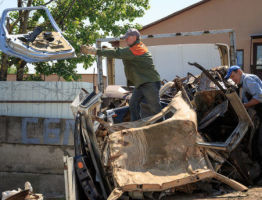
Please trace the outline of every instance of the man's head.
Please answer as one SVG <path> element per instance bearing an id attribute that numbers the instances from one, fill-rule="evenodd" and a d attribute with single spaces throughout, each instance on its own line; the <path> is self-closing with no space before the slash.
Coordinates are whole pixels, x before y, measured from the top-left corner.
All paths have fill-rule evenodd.
<path id="1" fill-rule="evenodd" d="M 240 84 L 241 78 L 243 73 L 240 67 L 236 65 L 235 65 L 233 66 L 232 66 L 228 69 L 227 74 L 225 77 L 225 79 L 231 78 L 236 84 Z"/>
<path id="2" fill-rule="evenodd" d="M 133 28 L 132 28 L 128 29 L 128 30 L 124 36 L 123 39 L 125 39 L 126 44 L 129 46 L 130 46 L 138 39 L 140 39 L 140 34 L 138 30 Z"/>

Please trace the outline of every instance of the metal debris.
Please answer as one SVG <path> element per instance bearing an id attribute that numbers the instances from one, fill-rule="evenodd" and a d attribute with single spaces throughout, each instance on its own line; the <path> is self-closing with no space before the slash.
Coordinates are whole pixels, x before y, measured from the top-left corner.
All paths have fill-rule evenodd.
<path id="1" fill-rule="evenodd" d="M 222 79 L 226 71 L 225 67 L 217 67 L 211 70 L 206 70 L 200 65 L 196 63 L 190 63 L 203 71 L 198 77 L 190 74 L 186 77 L 176 77 L 173 81 L 165 83 L 160 90 L 161 104 L 163 108 L 159 114 L 129 123 L 128 99 L 133 91 L 114 86 L 108 89 L 107 95 L 103 95 L 102 99 L 95 95 L 86 98 L 90 100 L 78 104 L 75 100 L 72 111 L 79 113 L 88 123 L 80 128 L 78 134 L 91 137 L 93 142 L 92 148 L 83 140 L 85 148 L 81 150 L 86 156 L 90 156 L 94 150 L 98 152 L 105 180 L 97 179 L 97 173 L 90 173 L 93 180 L 98 182 L 94 185 L 98 191 L 102 189 L 98 184 L 101 180 L 104 185 L 110 185 L 111 189 L 106 191 L 110 199 L 117 199 L 124 192 L 136 196 L 145 193 L 151 197 L 153 193 L 166 194 L 173 193 L 178 190 L 191 193 L 195 190 L 203 188 L 200 183 L 209 184 L 211 192 L 214 185 L 223 189 L 222 183 L 229 185 L 233 189 L 241 191 L 248 190 L 243 184 L 249 185 L 253 183 L 260 174 L 261 166 L 255 161 L 250 148 L 257 132 L 258 126 L 253 119 L 256 115 L 249 115 L 240 100 L 235 90 L 235 86 Z M 95 168 L 94 162 L 88 162 L 88 171 Z"/>

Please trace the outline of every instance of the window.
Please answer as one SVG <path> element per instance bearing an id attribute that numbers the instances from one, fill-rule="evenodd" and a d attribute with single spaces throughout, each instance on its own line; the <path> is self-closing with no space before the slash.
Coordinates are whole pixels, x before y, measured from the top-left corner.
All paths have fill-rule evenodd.
<path id="1" fill-rule="evenodd" d="M 243 70 L 244 64 L 244 50 L 238 50 L 236 51 L 237 65 L 240 66 Z"/>
<path id="2" fill-rule="evenodd" d="M 262 69 L 262 45 L 256 45 L 256 56 L 255 54 L 256 58 L 256 64 L 255 62 L 256 66 L 256 69 Z"/>

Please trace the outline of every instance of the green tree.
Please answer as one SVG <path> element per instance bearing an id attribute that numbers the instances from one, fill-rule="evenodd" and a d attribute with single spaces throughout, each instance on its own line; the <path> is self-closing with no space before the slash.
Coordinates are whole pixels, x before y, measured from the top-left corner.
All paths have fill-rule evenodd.
<path id="1" fill-rule="evenodd" d="M 8 68 L 8 72 L 6 73 L 11 74 L 16 74 L 17 73 L 17 69 L 14 67 L 12 66 Z"/>
<path id="2" fill-rule="evenodd" d="M 139 24 L 134 24 L 132 23 L 135 19 L 144 15 L 145 10 L 149 8 L 149 0 L 68 0 L 51 0 L 47 2 L 43 0 L 18 0 L 18 7 L 44 5 L 48 7 L 54 18 L 62 30 L 64 36 L 76 50 L 76 54 L 79 54 L 80 46 L 83 44 L 87 44 L 91 45 L 95 43 L 96 39 L 108 36 L 117 37 L 125 32 L 130 27 L 142 28 Z M 84 68 L 88 68 L 94 62 L 94 58 L 90 56 L 79 56 L 75 58 L 50 62 L 33 63 L 38 74 L 49 75 L 55 73 L 66 80 L 76 80 L 80 77 L 76 73 L 77 64 L 84 63 Z M 16 20 L 7 23 L 10 32 L 15 31 L 18 33 L 25 33 L 25 30 L 31 27 L 37 26 L 42 13 L 35 14 L 31 17 L 28 11 L 22 11 L 13 16 Z M 0 80 L 6 80 L 7 69 L 14 64 L 17 68 L 17 80 L 23 80 L 24 69 L 25 69 L 27 63 L 19 59 L 10 57 L 2 53 L 1 58 Z"/>

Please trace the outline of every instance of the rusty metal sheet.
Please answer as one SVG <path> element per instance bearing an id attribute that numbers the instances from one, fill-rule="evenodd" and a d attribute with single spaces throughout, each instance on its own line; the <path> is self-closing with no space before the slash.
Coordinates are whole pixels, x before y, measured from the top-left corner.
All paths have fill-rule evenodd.
<path id="1" fill-rule="evenodd" d="M 208 165 L 203 154 L 196 145 L 196 140 L 198 135 L 197 130 L 196 114 L 183 99 L 180 92 L 172 101 L 158 116 L 154 116 L 143 123 L 138 127 L 130 128 L 131 123 L 122 124 L 122 130 L 112 133 L 109 137 L 109 146 L 110 156 L 109 161 L 113 171 L 113 176 L 116 182 L 125 191 L 137 189 L 145 191 L 155 191 L 167 189 L 176 186 L 194 182 L 207 177 L 211 169 Z M 170 112 L 174 113 L 172 117 L 156 124 L 154 121 Z M 125 125 L 128 125 L 128 129 L 124 129 Z M 152 124 L 147 125 L 150 121 Z M 139 125 L 134 123 L 134 126 Z"/>
<path id="2" fill-rule="evenodd" d="M 183 98 L 180 91 L 172 100 L 169 105 L 158 114 L 148 118 L 133 122 L 126 122 L 110 127 L 116 132 L 112 132 L 107 139 L 107 146 L 103 151 L 103 159 L 105 166 L 110 167 L 112 171 L 112 177 L 116 186 L 109 198 L 111 200 L 117 199 L 124 191 L 161 191 L 206 179 L 214 178 L 230 186 L 235 189 L 242 191 L 248 189 L 239 183 L 215 172 L 211 165 L 208 157 L 205 152 L 196 144 L 201 137 L 197 131 L 197 121 L 195 112 Z M 158 122 L 160 118 L 165 118 L 164 121 Z"/>

